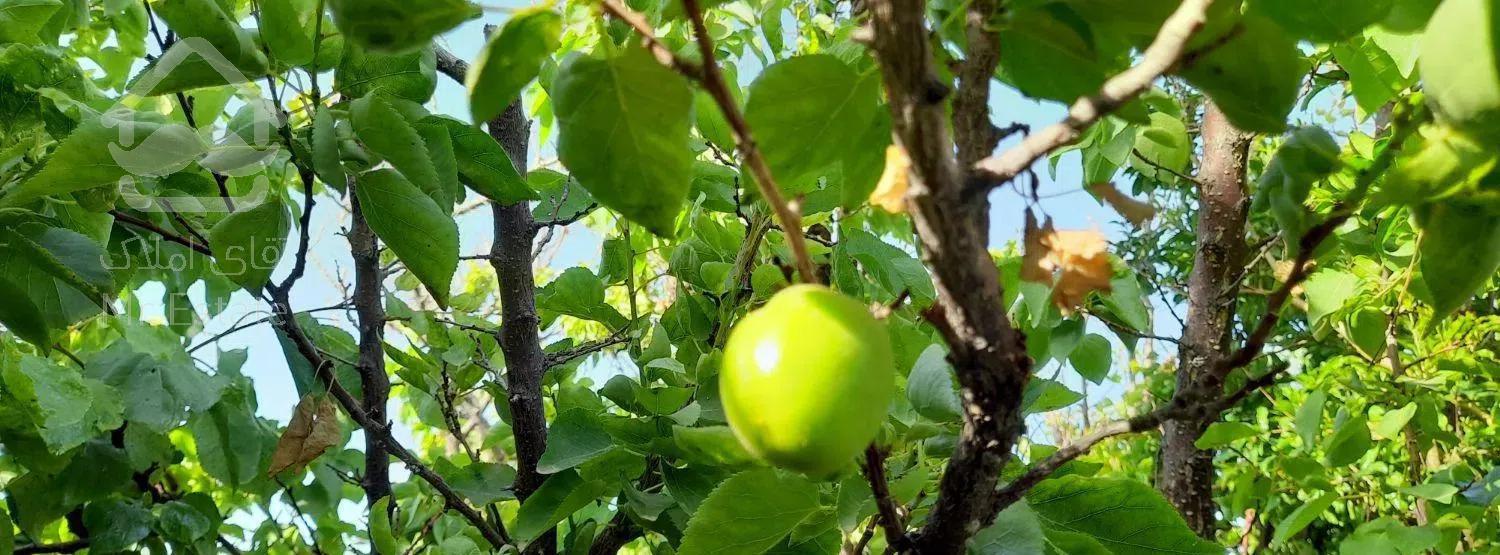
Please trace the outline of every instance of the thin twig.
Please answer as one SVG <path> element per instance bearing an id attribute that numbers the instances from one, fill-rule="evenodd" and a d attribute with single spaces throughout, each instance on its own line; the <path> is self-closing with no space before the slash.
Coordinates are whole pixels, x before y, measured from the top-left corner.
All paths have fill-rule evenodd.
<path id="1" fill-rule="evenodd" d="M 1175 68 L 1184 57 L 1187 44 L 1206 22 L 1208 9 L 1214 0 L 1185 0 L 1164 23 L 1156 38 L 1143 54 L 1140 63 L 1108 80 L 1097 93 L 1079 99 L 1072 105 L 1066 118 L 1029 136 L 1018 145 L 997 156 L 981 160 L 973 168 L 983 182 L 975 191 L 982 192 L 1009 181 L 1055 150 L 1075 141 L 1094 123 L 1150 89 L 1155 80 Z"/>
<path id="2" fill-rule="evenodd" d="M 760 192 L 775 213 L 779 226 L 787 236 L 787 242 L 793 253 L 802 281 L 817 284 L 820 280 L 807 250 L 801 224 L 801 217 L 782 195 L 780 189 L 755 142 L 750 129 L 728 87 L 717 62 L 715 48 L 707 30 L 698 0 L 682 0 L 684 10 L 691 24 L 703 63 L 701 67 L 681 59 L 659 43 L 649 25 L 641 18 L 615 0 L 603 0 L 602 5 L 607 12 L 631 25 L 652 46 L 652 52 L 662 63 L 699 82 L 715 101 L 731 128 L 742 156 L 751 169 Z"/>
<path id="3" fill-rule="evenodd" d="M 151 232 L 162 238 L 189 248 L 206 256 L 213 256 L 211 249 L 207 244 L 202 244 L 162 228 L 151 222 L 118 210 L 112 210 L 108 212 L 117 220 Z"/>
<path id="4" fill-rule="evenodd" d="M 863 470 L 871 488 L 878 510 L 878 519 L 885 533 L 887 544 L 894 550 L 899 552 L 905 548 L 908 539 L 905 533 L 903 523 L 894 500 L 891 496 L 884 469 L 885 454 L 876 446 L 872 444 L 865 449 Z"/>

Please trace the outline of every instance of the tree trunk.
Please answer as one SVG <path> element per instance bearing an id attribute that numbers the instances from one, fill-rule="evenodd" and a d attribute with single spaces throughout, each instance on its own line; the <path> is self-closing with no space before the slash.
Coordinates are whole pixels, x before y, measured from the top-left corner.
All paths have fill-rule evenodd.
<path id="1" fill-rule="evenodd" d="M 1189 279 L 1188 315 L 1180 342 L 1176 397 L 1219 394 L 1223 387 L 1223 376 L 1216 370 L 1227 353 L 1238 291 L 1237 281 L 1246 257 L 1245 230 L 1249 204 L 1245 186 L 1248 151 L 1254 135 L 1234 128 L 1211 103 L 1205 109 L 1202 137 L 1204 145 L 1198 178 L 1200 195 L 1195 260 Z M 1163 424 L 1156 485 L 1198 535 L 1212 540 L 1217 528 L 1217 506 L 1213 498 L 1214 472 L 1214 451 L 1197 449 L 1194 443 L 1217 415 L 1188 420 L 1170 420 Z"/>
<path id="2" fill-rule="evenodd" d="M 391 384 L 384 364 L 383 335 L 385 320 L 381 287 L 383 271 L 380 264 L 378 242 L 375 234 L 367 223 L 357 200 L 351 200 L 353 222 L 348 237 L 354 263 L 355 281 L 353 301 L 358 319 L 359 354 L 356 366 L 360 377 L 363 395 L 362 406 L 371 421 L 383 424 L 388 423 L 387 406 Z M 365 473 L 362 483 L 370 507 L 391 493 L 388 450 L 379 434 L 366 433 L 365 438 Z"/>
<path id="3" fill-rule="evenodd" d="M 524 501 L 541 485 L 545 477 L 537 472 L 537 463 L 546 448 L 546 423 L 542 395 L 542 380 L 546 367 L 539 336 L 539 320 L 535 304 L 535 285 L 531 255 L 536 233 L 529 203 L 521 202 L 510 204 L 493 203 L 494 237 L 489 259 L 498 277 L 502 324 L 498 339 L 506 362 L 507 395 L 516 445 L 517 475 L 514 487 L 517 498 Z M 489 125 L 489 132 L 506 151 L 519 172 L 525 174 L 530 125 L 521 110 L 519 102 L 514 102 Z M 556 551 L 556 534 L 548 532 L 528 547 L 527 553 L 552 553 Z"/>

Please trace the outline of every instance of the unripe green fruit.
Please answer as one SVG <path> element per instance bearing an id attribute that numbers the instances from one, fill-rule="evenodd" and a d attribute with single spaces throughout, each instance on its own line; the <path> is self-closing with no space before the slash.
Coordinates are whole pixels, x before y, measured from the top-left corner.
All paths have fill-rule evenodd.
<path id="1" fill-rule="evenodd" d="M 795 285 L 779 292 L 763 307 L 748 314 L 733 328 L 726 346 L 719 384 L 725 413 L 732 430 L 749 452 L 770 463 L 815 477 L 829 477 L 843 468 L 874 438 L 886 416 L 894 385 L 894 361 L 886 329 L 859 302 L 821 286 Z"/>
<path id="2" fill-rule="evenodd" d="M 1425 91 L 1439 117 L 1453 127 L 1493 145 L 1500 144 L 1500 45 L 1496 45 L 1497 29 L 1500 25 L 1500 0 L 1446 0 L 1437 9 L 1429 23 L 1421 43 L 1420 68 Z"/>

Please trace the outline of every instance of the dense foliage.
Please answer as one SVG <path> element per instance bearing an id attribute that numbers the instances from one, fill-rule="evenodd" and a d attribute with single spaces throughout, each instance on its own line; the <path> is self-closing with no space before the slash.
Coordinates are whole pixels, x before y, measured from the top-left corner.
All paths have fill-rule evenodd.
<path id="1" fill-rule="evenodd" d="M 0 0 L 0 497 L 0 552 L 655 553 L 1348 553 L 1500 552 L 1500 167 L 1500 0 L 566 0 L 511 7 L 452 0 Z M 1046 200 L 1068 195 L 1119 214 L 1109 231 L 1055 228 Z M 720 384 L 720 374 L 762 364 L 762 350 L 730 345 L 735 330 L 781 346 L 776 374 Z M 249 369 L 235 334 L 273 329 L 284 365 Z M 1038 110 L 1022 97 L 1072 106 L 1056 125 L 1027 127 L 1007 113 Z M 548 262 L 570 232 L 600 239 L 580 265 Z M 289 375 L 299 398 L 258 398 L 252 376 Z M 462 61 L 443 45 L 487 22 L 479 56 Z M 441 80 L 464 86 L 467 111 L 433 102 Z M 991 244 L 991 228 L 1025 231 L 1016 242 Z"/>

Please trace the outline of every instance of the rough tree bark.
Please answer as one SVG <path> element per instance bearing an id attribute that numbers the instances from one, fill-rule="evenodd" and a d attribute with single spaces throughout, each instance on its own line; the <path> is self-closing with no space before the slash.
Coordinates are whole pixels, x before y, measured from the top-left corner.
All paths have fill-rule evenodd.
<path id="1" fill-rule="evenodd" d="M 1032 370 L 1022 334 L 1012 326 L 1005 315 L 998 272 L 987 250 L 987 237 L 976 222 L 985 217 L 982 203 L 964 202 L 965 171 L 956 163 L 944 101 L 949 88 L 936 77 L 924 20 L 925 10 L 922 0 L 887 0 L 870 5 L 873 44 L 887 89 L 897 142 L 907 151 L 913 163 L 908 196 L 910 211 L 921 241 L 923 261 L 932 271 L 939 300 L 929 315 L 945 337 L 961 388 L 965 420 L 960 440 L 939 484 L 939 502 L 910 546 L 918 553 L 957 553 L 991 516 L 997 478 L 1021 430 L 1020 397 Z"/>
<path id="2" fill-rule="evenodd" d="M 1176 396 L 1218 395 L 1224 387 L 1224 374 L 1218 370 L 1231 351 L 1231 328 L 1239 289 L 1237 279 L 1242 270 L 1246 253 L 1245 235 L 1249 204 L 1245 185 L 1248 154 L 1254 135 L 1234 128 L 1211 102 L 1205 109 L 1202 135 L 1204 143 L 1198 178 L 1199 206 L 1194 264 L 1189 277 L 1188 316 L 1180 341 Z M 1217 414 L 1200 418 L 1172 419 L 1163 423 L 1156 485 L 1198 535 L 1212 540 L 1217 528 L 1217 506 L 1212 496 L 1214 483 L 1213 450 L 1200 450 L 1193 445 Z"/>
<path id="3" fill-rule="evenodd" d="M 514 487 L 516 497 L 524 502 L 546 479 L 537 470 L 537 464 L 546 447 L 547 424 L 542 396 L 542 379 L 547 366 L 539 335 L 539 319 L 535 304 L 535 284 L 531 254 L 537 232 L 528 202 L 506 204 L 492 203 L 494 237 L 489 260 L 498 277 L 502 324 L 497 338 L 506 361 L 507 400 L 511 415 L 516 447 L 517 475 Z M 518 101 L 489 123 L 489 131 L 508 154 L 519 172 L 525 173 L 530 124 L 522 112 Z M 527 548 L 528 553 L 552 553 L 556 551 L 556 534 L 546 533 Z"/>
<path id="4" fill-rule="evenodd" d="M 353 302 L 358 319 L 359 354 L 356 366 L 361 381 L 364 411 L 372 421 L 388 422 L 387 406 L 391 384 L 384 362 L 383 335 L 386 320 L 381 288 L 382 277 L 378 241 L 374 232 L 368 225 L 357 200 L 351 194 L 352 223 L 348 238 L 353 260 L 355 278 Z M 375 434 L 367 434 L 365 440 L 365 474 L 361 484 L 371 507 L 382 498 L 390 495 L 389 454 L 381 438 Z M 351 186 L 359 186 L 351 180 Z"/>

